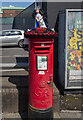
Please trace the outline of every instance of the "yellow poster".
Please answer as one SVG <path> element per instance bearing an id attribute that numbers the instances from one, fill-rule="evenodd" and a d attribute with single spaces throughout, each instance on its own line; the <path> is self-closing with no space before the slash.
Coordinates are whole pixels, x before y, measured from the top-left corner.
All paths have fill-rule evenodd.
<path id="1" fill-rule="evenodd" d="M 67 53 L 67 68 L 71 70 L 83 70 L 83 29 L 79 29 L 75 28 L 69 32 L 68 38 Z"/>

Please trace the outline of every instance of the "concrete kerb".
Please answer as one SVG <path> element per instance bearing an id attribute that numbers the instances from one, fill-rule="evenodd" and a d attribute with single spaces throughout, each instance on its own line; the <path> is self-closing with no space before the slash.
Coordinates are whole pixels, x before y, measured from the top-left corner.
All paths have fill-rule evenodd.
<path id="1" fill-rule="evenodd" d="M 54 120 L 83 120 L 82 115 L 83 113 L 78 112 L 80 111 L 76 112 L 70 111 L 68 112 L 59 112 L 61 113 L 57 112 L 54 112 L 53 117 Z M 3 118 L 19 118 L 21 120 L 21 117 L 19 113 L 5 113 L 7 114 L 3 114 Z M 28 114 L 24 113 L 22 113 L 25 119 L 26 117 L 28 120 Z M 80 116 L 80 114 L 81 114 L 81 115 Z"/>

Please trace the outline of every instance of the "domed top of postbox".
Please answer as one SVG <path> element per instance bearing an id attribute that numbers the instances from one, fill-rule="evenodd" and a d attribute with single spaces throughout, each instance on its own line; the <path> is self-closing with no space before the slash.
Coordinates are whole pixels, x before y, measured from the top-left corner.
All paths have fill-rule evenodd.
<path id="1" fill-rule="evenodd" d="M 42 39 L 47 38 L 54 38 L 58 36 L 58 34 L 49 28 L 45 28 L 39 27 L 38 28 L 34 28 L 29 31 L 24 33 L 25 38 L 44 38 Z"/>

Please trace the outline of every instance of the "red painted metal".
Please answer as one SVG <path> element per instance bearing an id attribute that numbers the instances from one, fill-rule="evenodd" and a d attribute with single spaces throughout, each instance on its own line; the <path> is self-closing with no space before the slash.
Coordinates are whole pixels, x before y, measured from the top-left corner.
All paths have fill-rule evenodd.
<path id="1" fill-rule="evenodd" d="M 53 81 L 53 38 L 43 38 L 45 37 L 41 38 L 39 37 L 34 38 L 30 36 L 29 41 L 29 52 L 30 50 L 29 55 L 29 105 L 33 108 L 39 110 L 45 110 L 51 108 L 52 108 L 53 104 L 53 85 L 52 87 Z M 45 32 L 45 29 L 42 28 L 42 32 L 44 30 Z M 29 31 L 28 38 L 30 33 Z M 27 36 L 27 35 L 28 34 L 24 35 Z M 43 66 L 42 68 L 40 67 Z M 45 67 L 44 65 L 45 63 Z M 39 30 L 40 32 L 40 29 Z M 43 32 L 42 33 L 43 35 Z"/>
<path id="2" fill-rule="evenodd" d="M 50 108 L 53 106 L 53 98 L 52 100 L 53 94 L 53 90 L 52 85 L 53 81 L 53 40 L 51 39 L 30 39 L 29 42 L 30 42 L 29 45 L 30 45 L 29 47 L 30 51 L 29 56 L 30 54 L 29 59 L 29 103 L 33 108 L 38 109 L 42 109 L 42 110 Z M 47 70 L 38 70 L 38 56 L 47 56 Z M 43 47 L 41 45 L 42 42 L 45 43 L 45 46 Z M 42 73 L 41 71 L 43 71 L 43 75 Z M 44 48 L 46 49 L 43 50 L 43 48 Z M 38 44 L 36 43 L 37 41 L 38 43 Z M 49 42 L 50 40 L 50 44 Z M 42 49 L 40 48 L 42 47 Z M 51 76 L 52 78 L 50 78 Z"/>

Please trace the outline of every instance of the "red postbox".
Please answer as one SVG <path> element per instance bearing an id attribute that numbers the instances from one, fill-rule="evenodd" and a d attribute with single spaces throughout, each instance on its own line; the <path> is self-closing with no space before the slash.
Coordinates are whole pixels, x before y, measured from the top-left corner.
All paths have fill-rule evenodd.
<path id="1" fill-rule="evenodd" d="M 39 110 L 47 110 L 51 108 L 52 108 L 53 104 L 53 85 L 52 87 L 53 81 L 53 41 L 56 36 L 57 38 L 57 34 L 53 31 L 51 29 L 45 28 L 35 28 L 30 31 L 25 33 L 25 37 L 28 38 L 29 38 L 29 104 L 30 108 L 31 108 L 38 111 Z"/>

